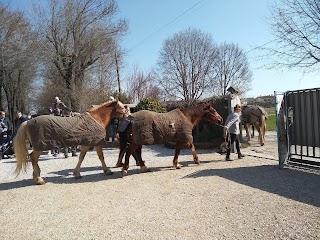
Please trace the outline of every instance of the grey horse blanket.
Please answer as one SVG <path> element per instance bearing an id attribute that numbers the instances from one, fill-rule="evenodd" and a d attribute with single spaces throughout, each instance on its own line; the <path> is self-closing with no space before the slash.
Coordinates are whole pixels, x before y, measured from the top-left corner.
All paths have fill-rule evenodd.
<path id="1" fill-rule="evenodd" d="M 179 109 L 175 109 L 167 113 L 158 113 L 146 110 L 142 110 L 132 114 L 133 119 L 132 124 L 134 142 L 139 145 L 148 145 L 162 143 L 170 141 L 177 141 L 182 142 L 193 141 L 192 132 L 192 125 L 185 116 Z"/>
<path id="2" fill-rule="evenodd" d="M 242 122 L 246 123 L 253 124 L 257 122 L 260 122 L 260 116 L 263 115 L 266 117 L 267 120 L 268 116 L 267 112 L 263 107 L 257 106 L 243 106 L 242 110 L 242 114 L 241 118 Z"/>
<path id="3" fill-rule="evenodd" d="M 105 128 L 101 125 L 93 118 L 88 114 L 88 113 L 77 116 L 71 117 L 65 117 L 46 115 L 39 116 L 32 119 L 27 122 L 27 126 L 29 130 L 30 136 L 30 141 L 34 149 L 39 150 L 51 150 L 56 149 L 67 146 L 71 147 L 79 145 L 94 146 L 101 145 L 105 141 L 106 133 Z"/>

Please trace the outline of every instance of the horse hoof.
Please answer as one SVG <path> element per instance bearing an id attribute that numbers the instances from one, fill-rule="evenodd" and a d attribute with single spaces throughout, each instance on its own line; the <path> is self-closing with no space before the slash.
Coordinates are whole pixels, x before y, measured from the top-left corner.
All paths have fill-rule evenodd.
<path id="1" fill-rule="evenodd" d="M 150 169 L 145 166 L 141 167 L 141 172 L 145 173 L 146 172 L 150 172 Z"/>
<path id="2" fill-rule="evenodd" d="M 73 173 L 73 175 L 75 178 L 76 179 L 81 179 L 83 177 L 79 174 Z"/>
<path id="3" fill-rule="evenodd" d="M 200 161 L 195 161 L 195 164 L 199 165 L 200 163 Z"/>
<path id="4" fill-rule="evenodd" d="M 103 172 L 107 175 L 113 175 L 113 172 L 110 170 L 106 170 Z"/>
<path id="5" fill-rule="evenodd" d="M 126 176 L 128 172 L 127 170 L 122 170 L 122 177 Z"/>
<path id="6" fill-rule="evenodd" d="M 182 167 L 182 165 L 178 164 L 175 166 L 173 166 L 177 169 L 181 169 Z"/>
<path id="7" fill-rule="evenodd" d="M 261 143 L 261 146 L 264 146 L 264 143 Z"/>
<path id="8" fill-rule="evenodd" d="M 35 181 L 37 185 L 44 185 L 45 183 L 45 181 L 40 177 Z"/>

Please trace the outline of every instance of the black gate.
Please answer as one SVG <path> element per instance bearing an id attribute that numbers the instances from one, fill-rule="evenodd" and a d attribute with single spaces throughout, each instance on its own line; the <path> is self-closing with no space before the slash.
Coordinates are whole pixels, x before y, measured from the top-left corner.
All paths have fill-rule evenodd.
<path id="1" fill-rule="evenodd" d="M 312 89 L 308 89 L 292 91 L 288 91 L 281 94 L 275 92 L 275 96 L 277 105 L 277 119 L 278 137 L 279 159 L 280 168 L 281 167 L 286 164 L 291 165 L 315 168 L 320 169 L 320 88 L 316 88 Z"/>

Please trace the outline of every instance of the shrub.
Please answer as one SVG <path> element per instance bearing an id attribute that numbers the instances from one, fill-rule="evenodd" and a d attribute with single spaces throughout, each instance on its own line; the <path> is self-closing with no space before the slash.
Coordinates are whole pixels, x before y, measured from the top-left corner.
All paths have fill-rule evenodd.
<path id="1" fill-rule="evenodd" d="M 158 101 L 154 99 L 150 98 L 147 98 L 140 101 L 135 108 L 135 111 L 146 110 L 162 113 L 167 112 L 166 108 Z"/>

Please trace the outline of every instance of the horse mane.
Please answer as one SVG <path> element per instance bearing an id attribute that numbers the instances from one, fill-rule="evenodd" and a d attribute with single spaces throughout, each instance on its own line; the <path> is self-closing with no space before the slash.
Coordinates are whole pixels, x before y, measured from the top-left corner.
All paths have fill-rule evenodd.
<path id="1" fill-rule="evenodd" d="M 86 112 L 92 112 L 96 110 L 101 108 L 102 107 L 107 107 L 113 103 L 113 101 L 108 101 L 106 102 L 105 102 L 99 105 L 92 105 L 92 107 Z"/>
<path id="2" fill-rule="evenodd" d="M 202 105 L 204 104 L 200 105 L 199 105 L 187 108 L 181 108 L 180 110 L 183 112 L 187 112 L 191 115 L 193 116 L 194 115 L 198 116 L 199 114 L 204 112 L 204 108 L 208 107 L 208 105 Z"/>
<path id="3" fill-rule="evenodd" d="M 114 103 L 117 106 L 121 108 L 123 108 L 124 107 L 122 102 L 118 101 L 110 101 L 112 100 L 105 102 L 99 105 L 92 105 L 92 107 L 88 110 L 86 111 L 90 113 L 91 113 L 96 111 L 102 108 L 106 108 L 110 106 L 110 105 Z"/>

